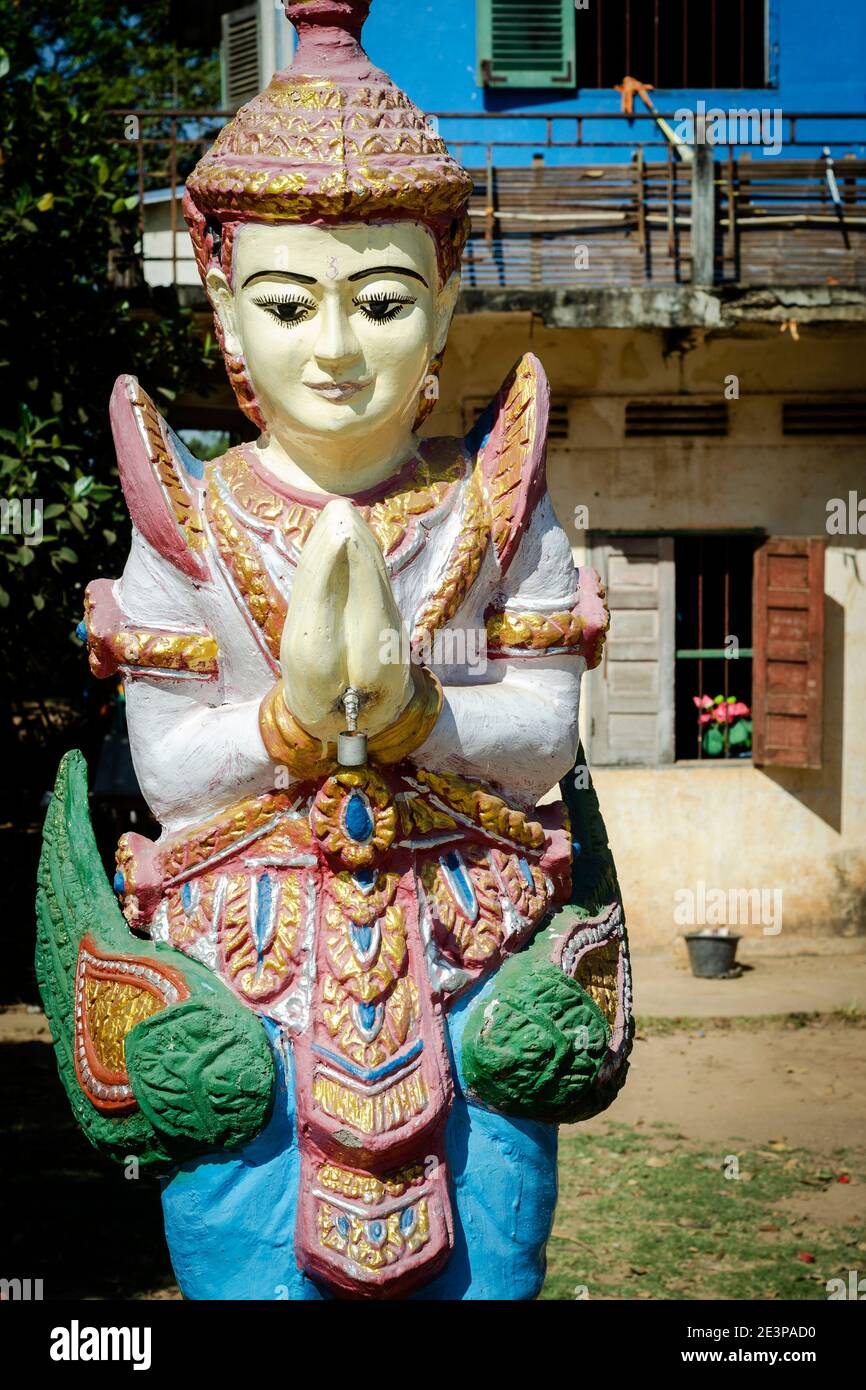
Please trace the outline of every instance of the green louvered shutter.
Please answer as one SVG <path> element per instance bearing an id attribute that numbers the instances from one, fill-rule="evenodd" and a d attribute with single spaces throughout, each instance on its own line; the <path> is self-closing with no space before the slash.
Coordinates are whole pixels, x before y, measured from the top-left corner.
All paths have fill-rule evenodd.
<path id="1" fill-rule="evenodd" d="M 492 87 L 535 88 L 573 87 L 575 83 L 575 17 L 574 0 L 477 0 L 478 80 L 481 85 Z"/>

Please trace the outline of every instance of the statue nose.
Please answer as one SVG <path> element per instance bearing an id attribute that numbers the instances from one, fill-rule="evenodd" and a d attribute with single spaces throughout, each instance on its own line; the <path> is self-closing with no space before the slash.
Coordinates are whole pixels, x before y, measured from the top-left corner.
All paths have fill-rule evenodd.
<path id="1" fill-rule="evenodd" d="M 359 342 L 351 326 L 348 316 L 339 304 L 326 303 L 321 310 L 321 329 L 316 343 L 315 354 L 318 361 L 323 365 L 332 366 L 350 361 L 359 356 L 361 351 Z"/>

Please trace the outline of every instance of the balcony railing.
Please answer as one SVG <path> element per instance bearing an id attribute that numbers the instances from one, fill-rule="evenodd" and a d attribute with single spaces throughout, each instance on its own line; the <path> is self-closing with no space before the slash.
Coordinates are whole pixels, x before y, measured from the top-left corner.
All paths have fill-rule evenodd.
<path id="1" fill-rule="evenodd" d="M 859 156 L 866 127 L 866 113 L 786 113 L 781 120 L 779 156 L 733 144 L 717 147 L 712 162 L 705 146 L 689 159 L 673 148 L 650 113 L 597 112 L 565 115 L 545 112 L 442 112 L 429 118 L 473 175 L 472 229 L 463 264 L 467 288 L 524 289 L 694 284 L 785 285 L 866 285 L 866 160 Z M 141 234 L 139 273 L 150 283 L 199 283 L 180 209 L 183 180 L 232 112 L 175 110 L 114 113 L 120 135 L 107 135 L 114 143 L 134 146 Z M 836 201 L 821 150 L 827 144 L 833 149 Z M 675 128 L 678 115 L 661 113 Z"/>

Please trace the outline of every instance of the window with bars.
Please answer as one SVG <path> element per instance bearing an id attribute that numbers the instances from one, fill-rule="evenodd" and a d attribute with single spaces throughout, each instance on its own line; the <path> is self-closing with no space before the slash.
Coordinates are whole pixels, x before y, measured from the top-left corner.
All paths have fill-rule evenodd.
<path id="1" fill-rule="evenodd" d="M 674 654 L 675 756 L 678 760 L 751 756 L 752 660 L 752 570 L 757 540 L 748 536 L 716 535 L 679 537 L 674 542 L 675 584 L 675 644 Z"/>
<path id="2" fill-rule="evenodd" d="M 588 707 L 588 752 L 591 762 L 604 766 L 657 766 L 679 761 L 710 763 L 750 757 L 757 765 L 820 768 L 822 758 L 824 611 L 824 538 L 787 538 L 716 534 L 592 536 L 589 560 L 606 585 L 610 624 L 602 666 L 587 680 L 581 697 Z M 737 720 L 750 720 L 751 727 L 740 726 L 733 737 Z"/>
<path id="3" fill-rule="evenodd" d="M 661 89 L 726 89 L 759 88 L 768 86 L 767 0 L 592 0 L 587 9 L 576 11 L 576 44 L 577 82 L 580 88 L 611 88 L 627 74 Z"/>

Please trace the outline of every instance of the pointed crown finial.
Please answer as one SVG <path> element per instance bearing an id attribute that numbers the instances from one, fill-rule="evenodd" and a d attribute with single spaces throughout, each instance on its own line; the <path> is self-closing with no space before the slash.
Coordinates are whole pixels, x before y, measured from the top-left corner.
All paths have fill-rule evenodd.
<path id="1" fill-rule="evenodd" d="M 285 0 L 284 6 L 287 17 L 300 33 L 305 29 L 328 27 L 346 31 L 358 40 L 369 12 L 371 0 Z"/>

